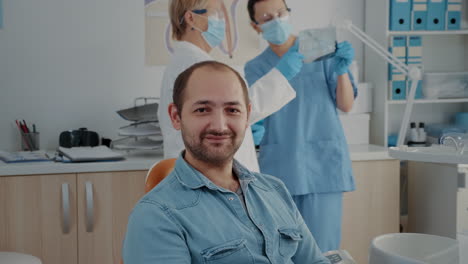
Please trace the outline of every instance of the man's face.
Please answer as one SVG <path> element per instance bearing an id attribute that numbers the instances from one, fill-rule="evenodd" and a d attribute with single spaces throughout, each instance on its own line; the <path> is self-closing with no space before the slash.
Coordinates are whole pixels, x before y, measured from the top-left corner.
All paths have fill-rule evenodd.
<path id="1" fill-rule="evenodd" d="M 214 165 L 219 165 L 231 160 L 242 142 L 248 125 L 248 120 L 250 109 L 250 105 L 246 105 L 241 84 L 234 73 L 225 69 L 221 70 L 215 70 L 208 67 L 203 67 L 194 71 L 188 82 L 184 92 L 182 112 L 179 117 L 177 110 L 173 104 L 169 109 L 174 128 L 181 130 L 184 143 L 186 147 L 186 155 L 190 155 L 196 159 Z"/>

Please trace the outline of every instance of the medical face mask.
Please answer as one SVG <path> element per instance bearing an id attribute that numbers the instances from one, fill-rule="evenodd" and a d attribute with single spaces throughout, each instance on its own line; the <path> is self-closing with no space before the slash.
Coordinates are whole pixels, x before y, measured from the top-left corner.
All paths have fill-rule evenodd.
<path id="1" fill-rule="evenodd" d="M 282 18 L 277 18 L 264 24 L 260 26 L 263 32 L 262 35 L 265 40 L 273 44 L 279 45 L 285 43 L 289 37 L 290 34 L 292 30 L 292 26 L 289 22 L 289 17 L 286 17 Z"/>
<path id="2" fill-rule="evenodd" d="M 211 17 L 208 17 L 208 27 L 207 31 L 203 31 L 198 28 L 194 27 L 194 28 L 200 32 L 201 32 L 202 36 L 212 49 L 213 48 L 218 46 L 221 44 L 225 37 L 225 23 L 224 19 L 220 19 L 213 16 L 209 16 Z"/>

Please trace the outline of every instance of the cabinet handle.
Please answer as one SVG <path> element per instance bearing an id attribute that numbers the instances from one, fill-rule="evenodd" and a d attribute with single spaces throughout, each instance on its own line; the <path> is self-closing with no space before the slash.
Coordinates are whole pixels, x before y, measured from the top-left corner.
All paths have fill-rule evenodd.
<path id="1" fill-rule="evenodd" d="M 86 205 L 86 231 L 88 232 L 92 232 L 94 227 L 94 210 L 93 191 L 93 186 L 91 182 L 87 181 L 85 184 Z"/>
<path id="2" fill-rule="evenodd" d="M 62 229 L 64 234 L 68 234 L 70 231 L 70 203 L 69 184 L 67 183 L 63 183 L 62 186 L 62 216 L 63 224 Z"/>

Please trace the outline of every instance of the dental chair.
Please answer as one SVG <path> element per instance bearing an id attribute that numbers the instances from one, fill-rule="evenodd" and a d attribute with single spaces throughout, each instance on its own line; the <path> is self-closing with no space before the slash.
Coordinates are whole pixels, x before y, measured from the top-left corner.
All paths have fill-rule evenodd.
<path id="1" fill-rule="evenodd" d="M 165 177 L 171 173 L 175 166 L 176 161 L 176 157 L 171 159 L 166 159 L 154 164 L 149 170 L 146 177 L 145 184 L 145 193 L 148 193 L 150 191 L 165 178 Z M 122 259 L 119 264 L 124 264 Z"/>
<path id="2" fill-rule="evenodd" d="M 177 158 L 174 158 L 170 159 L 166 159 L 154 164 L 149 170 L 147 175 L 146 178 L 145 189 L 145 193 L 149 192 L 151 190 L 158 184 L 168 175 L 171 173 L 175 165 L 176 159 Z"/>

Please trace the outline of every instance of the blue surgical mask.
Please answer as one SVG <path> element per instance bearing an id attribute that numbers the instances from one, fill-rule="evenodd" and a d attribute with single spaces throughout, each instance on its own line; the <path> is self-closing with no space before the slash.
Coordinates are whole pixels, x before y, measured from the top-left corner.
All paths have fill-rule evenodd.
<path id="1" fill-rule="evenodd" d="M 287 17 L 283 18 L 277 18 L 273 20 L 263 24 L 260 26 L 263 32 L 262 35 L 265 40 L 273 44 L 279 45 L 285 43 L 289 37 L 292 30 L 292 26 L 289 22 Z"/>
<path id="2" fill-rule="evenodd" d="M 211 48 L 217 47 L 221 44 L 225 37 L 225 21 L 212 16 L 211 16 L 209 17 L 208 18 L 208 27 L 207 31 L 203 31 L 195 27 L 194 28 L 202 33 L 202 36 Z"/>

